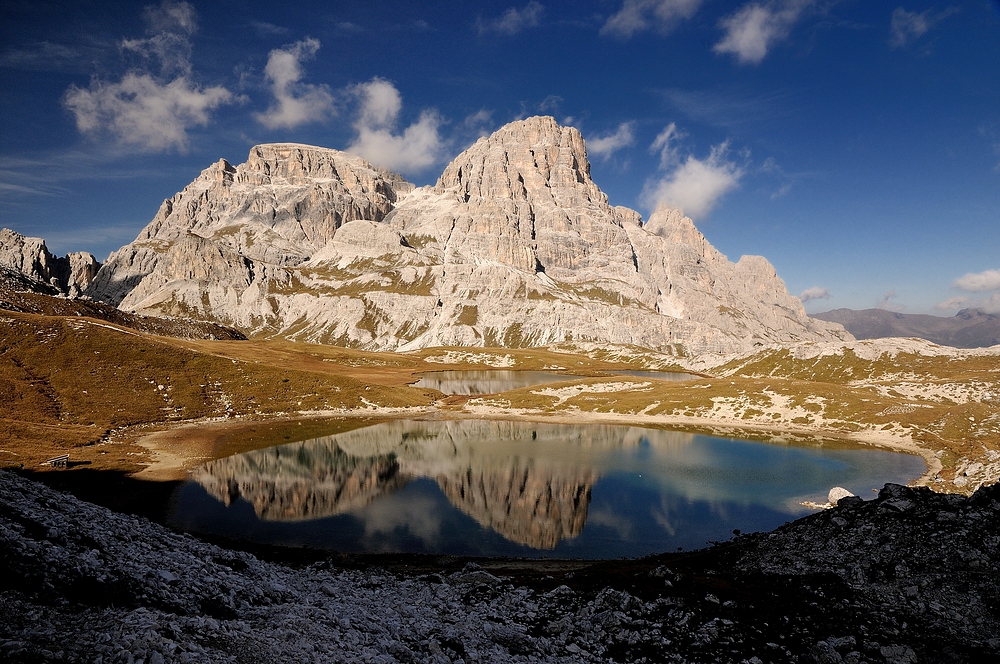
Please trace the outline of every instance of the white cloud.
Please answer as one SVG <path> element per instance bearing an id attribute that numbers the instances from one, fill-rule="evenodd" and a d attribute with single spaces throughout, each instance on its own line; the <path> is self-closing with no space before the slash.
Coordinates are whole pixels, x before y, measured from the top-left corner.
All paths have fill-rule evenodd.
<path id="1" fill-rule="evenodd" d="M 593 138 L 587 141 L 588 154 L 599 157 L 603 159 L 607 159 L 615 152 L 625 147 L 633 145 L 635 141 L 633 133 L 633 122 L 621 123 L 614 133 L 606 136 Z"/>
<path id="2" fill-rule="evenodd" d="M 444 156 L 446 146 L 439 133 L 441 118 L 435 111 L 429 110 L 422 112 L 418 120 L 399 133 L 395 133 L 402 104 L 401 96 L 393 84 L 383 79 L 373 78 L 370 82 L 354 86 L 353 91 L 362 102 L 355 125 L 358 136 L 346 150 L 359 155 L 377 165 L 397 171 L 421 171 L 440 162 Z"/>
<path id="3" fill-rule="evenodd" d="M 621 10 L 610 16 L 601 29 L 599 34 L 628 39 L 637 32 L 653 29 L 666 32 L 673 28 L 680 20 L 690 19 L 700 7 L 702 0 L 624 0 Z"/>
<path id="4" fill-rule="evenodd" d="M 774 44 L 786 38 L 804 10 L 816 0 L 773 0 L 766 4 L 754 3 L 748 4 L 735 13 L 722 19 L 719 24 L 725 31 L 724 38 L 714 46 L 714 51 L 721 54 L 732 53 L 740 63 L 751 63 L 756 64 L 762 61 Z"/>
<path id="5" fill-rule="evenodd" d="M 966 292 L 985 292 L 989 291 L 1000 290 L 1000 269 L 994 269 L 985 271 L 978 273 L 969 273 L 960 278 L 955 280 L 954 286 Z"/>
<path id="6" fill-rule="evenodd" d="M 370 82 L 356 86 L 355 93 L 362 99 L 362 105 L 360 111 L 359 123 L 372 128 L 389 128 L 394 124 L 402 108 L 402 102 L 401 95 L 391 82 L 378 78 L 373 78 Z"/>
<path id="7" fill-rule="evenodd" d="M 479 19 L 477 26 L 480 33 L 493 32 L 508 35 L 514 35 L 526 29 L 538 26 L 545 9 L 539 2 L 531 1 L 520 9 L 513 7 L 509 8 L 498 18 L 487 20 Z"/>
<path id="8" fill-rule="evenodd" d="M 642 200 L 646 206 L 653 209 L 663 206 L 679 209 L 688 216 L 699 219 L 707 216 L 724 194 L 737 187 L 744 173 L 742 168 L 728 159 L 728 143 L 723 143 L 713 148 L 708 158 L 703 160 L 690 155 L 675 165 L 672 170 L 659 180 L 647 182 L 642 195 Z"/>
<path id="9" fill-rule="evenodd" d="M 270 51 L 265 71 L 265 76 L 270 85 L 275 101 L 266 112 L 254 115 L 259 122 L 269 128 L 292 128 L 307 123 L 321 121 L 335 113 L 333 97 L 326 86 L 302 83 L 303 70 L 302 65 L 303 61 L 313 58 L 320 47 L 320 41 L 308 37 L 307 39 Z"/>
<path id="10" fill-rule="evenodd" d="M 803 303 L 806 303 L 813 300 L 824 299 L 831 299 L 831 294 L 828 288 L 825 288 L 816 286 L 807 289 L 800 293 L 798 297 Z"/>
<path id="11" fill-rule="evenodd" d="M 64 97 L 64 104 L 75 116 L 77 126 L 80 132 L 94 134 L 106 130 L 123 142 L 152 151 L 175 149 L 186 150 L 188 146 L 187 128 L 194 126 L 207 126 L 210 111 L 232 100 L 232 94 L 223 87 L 198 88 L 184 76 L 165 84 L 155 81 L 148 73 L 128 73 L 119 83 L 105 83 L 95 79 L 88 88 L 70 87 Z"/>
<path id="12" fill-rule="evenodd" d="M 147 7 L 146 20 L 152 35 L 145 39 L 124 39 L 120 45 L 123 51 L 136 53 L 159 64 L 159 73 L 155 74 L 146 68 L 130 70 L 119 82 L 107 82 L 95 77 L 86 89 L 72 84 L 63 95 L 63 104 L 74 116 L 78 129 L 84 133 L 95 135 L 105 132 L 115 136 L 119 141 L 151 151 L 186 150 L 188 146 L 187 130 L 194 126 L 207 126 L 211 111 L 233 100 L 232 92 L 221 86 L 201 87 L 192 78 L 190 35 L 197 29 L 195 10 L 189 3 L 167 0 L 158 6 Z"/>

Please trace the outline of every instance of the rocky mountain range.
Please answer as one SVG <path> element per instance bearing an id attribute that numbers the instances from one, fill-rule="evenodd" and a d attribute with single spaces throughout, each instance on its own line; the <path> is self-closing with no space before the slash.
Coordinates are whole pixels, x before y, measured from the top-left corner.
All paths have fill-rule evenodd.
<path id="1" fill-rule="evenodd" d="M 416 188 L 401 177 L 341 151 L 295 144 L 258 145 L 238 167 L 221 159 L 164 204 L 134 242 L 113 253 L 82 291 L 91 298 L 142 314 L 194 318 L 233 326 L 246 333 L 378 350 L 404 350 L 441 345 L 536 346 L 563 342 L 630 344 L 677 354 L 738 352 L 773 343 L 850 340 L 841 326 L 811 319 L 764 258 L 746 255 L 734 264 L 717 251 L 679 210 L 660 209 L 644 222 L 637 211 L 613 206 L 592 179 L 582 134 L 545 116 L 507 124 L 460 154 L 445 170 L 435 186 Z M 50 271 L 35 270 L 51 281 Z"/>
<path id="2" fill-rule="evenodd" d="M 953 317 L 947 317 L 922 314 L 906 314 L 880 309 L 856 310 L 841 308 L 812 316 L 818 319 L 841 324 L 859 340 L 890 337 L 914 337 L 924 339 L 940 345 L 953 346 L 959 348 L 982 348 L 1000 344 L 1000 315 L 988 313 L 979 309 L 963 309 Z"/>

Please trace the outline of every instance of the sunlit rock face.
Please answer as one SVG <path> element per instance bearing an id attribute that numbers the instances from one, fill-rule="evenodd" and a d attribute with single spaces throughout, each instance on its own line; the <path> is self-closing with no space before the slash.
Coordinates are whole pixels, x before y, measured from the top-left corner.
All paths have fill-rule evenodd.
<path id="1" fill-rule="evenodd" d="M 33 284 L 26 282 L 22 288 L 43 292 L 53 292 L 73 296 L 81 294 L 95 277 L 101 265 L 92 254 L 85 252 L 73 252 L 62 258 L 51 255 L 43 239 L 23 236 L 6 228 L 0 230 L 0 270 L 20 275 L 44 286 L 31 288 Z"/>
<path id="2" fill-rule="evenodd" d="M 773 342 L 851 339 L 840 326 L 810 319 L 765 258 L 745 257 L 735 264 L 714 249 L 688 218 L 677 210 L 661 209 L 644 224 L 638 212 L 611 205 L 592 178 L 581 133 L 546 116 L 510 123 L 456 157 L 433 187 L 415 188 L 397 175 L 336 150 L 286 144 L 255 146 L 244 164 L 234 167 L 221 160 L 167 202 L 137 239 L 111 256 L 86 293 L 132 311 L 208 319 L 236 326 L 250 333 L 380 350 L 398 350 L 443 345 L 534 346 L 573 340 L 630 344 L 676 353 L 737 352 Z"/>

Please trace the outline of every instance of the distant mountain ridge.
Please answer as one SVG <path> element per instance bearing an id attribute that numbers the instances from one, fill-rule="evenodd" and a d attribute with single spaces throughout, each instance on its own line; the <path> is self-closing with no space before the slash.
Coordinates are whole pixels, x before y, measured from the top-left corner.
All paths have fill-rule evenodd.
<path id="1" fill-rule="evenodd" d="M 916 337 L 942 345 L 960 348 L 981 348 L 1000 344 L 1000 316 L 977 309 L 963 309 L 953 317 L 945 317 L 922 314 L 906 314 L 879 309 L 856 310 L 841 308 L 818 314 L 812 314 L 813 318 L 841 324 L 858 340 L 891 337 Z"/>
<path id="2" fill-rule="evenodd" d="M 661 208 L 645 223 L 636 211 L 612 205 L 591 178 L 584 140 L 577 129 L 559 126 L 552 117 L 537 117 L 509 124 L 474 144 L 448 165 L 435 186 L 416 188 L 398 175 L 341 151 L 295 144 L 269 144 L 253 147 L 246 162 L 235 167 L 221 159 L 164 204 L 136 240 L 111 255 L 84 290 L 87 296 L 137 313 L 192 318 L 233 326 L 249 334 L 380 350 L 404 350 L 435 346 L 539 346 L 569 342 L 592 342 L 639 346 L 677 355 L 741 352 L 776 343 L 851 340 L 841 326 L 809 318 L 764 257 L 746 255 L 734 264 L 714 248 L 680 211 Z"/>

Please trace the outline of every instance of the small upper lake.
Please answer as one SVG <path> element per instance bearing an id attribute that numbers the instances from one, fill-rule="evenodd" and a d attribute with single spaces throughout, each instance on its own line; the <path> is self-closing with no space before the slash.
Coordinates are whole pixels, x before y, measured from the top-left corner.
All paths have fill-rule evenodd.
<path id="1" fill-rule="evenodd" d="M 452 395 L 477 395 L 494 394 L 506 391 L 535 385 L 576 379 L 582 377 L 539 371 L 491 370 L 453 370 L 422 373 L 420 380 L 412 384 L 413 387 L 423 387 L 430 388 Z"/>
<path id="2" fill-rule="evenodd" d="M 646 378 L 669 381 L 681 381 L 688 380 L 698 377 L 692 374 L 681 372 L 674 372 L 647 370 L 609 370 L 605 373 L 621 376 Z"/>
<path id="3" fill-rule="evenodd" d="M 411 386 L 431 388 L 452 395 L 479 395 L 494 394 L 514 389 L 549 383 L 587 378 L 581 375 L 562 374 L 542 371 L 490 370 L 448 370 L 423 373 L 418 381 Z M 689 380 L 696 377 L 688 373 L 641 370 L 606 370 L 599 373 L 621 376 L 673 381 Z"/>
<path id="4" fill-rule="evenodd" d="M 329 436 L 236 455 L 201 465 L 177 494 L 170 523 L 185 530 L 250 539 L 261 543 L 308 546 L 355 552 L 419 552 L 461 555 L 583 558 L 616 558 L 695 548 L 730 538 L 735 528 L 745 532 L 769 530 L 809 512 L 801 501 L 824 502 L 829 488 L 840 485 L 867 499 L 886 482 L 906 483 L 926 471 L 920 457 L 872 449 L 762 443 L 627 426 L 466 420 L 462 421 L 393 421 Z"/>

